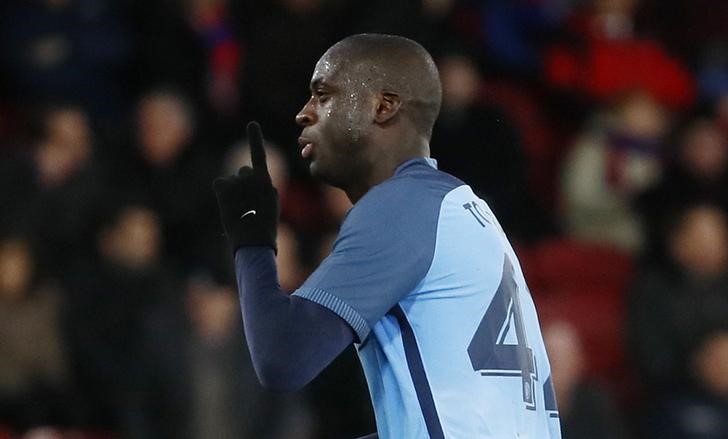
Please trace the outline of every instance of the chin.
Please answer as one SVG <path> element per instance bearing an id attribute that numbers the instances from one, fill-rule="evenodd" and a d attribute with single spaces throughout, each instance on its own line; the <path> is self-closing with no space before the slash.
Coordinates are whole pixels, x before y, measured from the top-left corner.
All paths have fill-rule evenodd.
<path id="1" fill-rule="evenodd" d="M 312 161 L 309 166 L 310 174 L 316 179 L 324 183 L 335 187 L 342 188 L 344 187 L 344 183 L 341 180 L 343 179 L 337 177 L 334 173 L 328 172 L 323 168 L 319 162 Z"/>
<path id="2" fill-rule="evenodd" d="M 327 174 L 324 169 L 322 169 L 321 163 L 316 160 L 312 160 L 309 164 L 309 171 L 312 177 L 318 180 L 320 180 L 326 183 L 329 183 L 329 179 Z"/>
<path id="3" fill-rule="evenodd" d="M 308 167 L 309 167 L 309 171 L 312 176 L 316 178 L 320 178 L 320 167 L 318 162 L 315 159 L 310 161 Z"/>

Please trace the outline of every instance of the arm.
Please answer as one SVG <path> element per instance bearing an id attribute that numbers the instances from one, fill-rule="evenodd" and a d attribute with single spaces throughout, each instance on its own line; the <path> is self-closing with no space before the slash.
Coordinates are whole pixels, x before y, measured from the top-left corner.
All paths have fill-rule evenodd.
<path id="1" fill-rule="evenodd" d="M 233 251 L 244 325 L 254 368 L 262 384 L 266 387 L 277 390 L 290 390 L 300 388 L 314 377 L 353 341 L 353 332 L 342 318 L 320 305 L 302 298 L 289 296 L 282 292 L 278 283 L 274 253 L 279 212 L 278 197 L 267 169 L 262 135 L 259 124 L 252 122 L 247 127 L 251 150 L 252 167 L 242 167 L 237 175 L 219 178 L 213 184 L 218 202 L 222 224 Z"/>
<path id="2" fill-rule="evenodd" d="M 223 227 L 234 252 L 237 278 L 245 329 L 255 370 L 264 386 L 280 390 L 295 389 L 303 386 L 314 377 L 353 341 L 364 342 L 373 327 L 400 299 L 414 288 L 426 274 L 433 257 L 438 213 L 441 197 L 427 195 L 434 191 L 412 191 L 420 184 L 416 179 L 376 191 L 359 201 L 357 211 L 347 217 L 331 254 L 291 297 L 283 293 L 278 283 L 274 255 L 279 210 L 277 193 L 267 171 L 260 127 L 252 122 L 248 127 L 253 167 L 242 167 L 237 175 L 217 179 L 214 183 Z M 449 185 L 437 183 L 442 187 L 449 190 Z"/>
<path id="3" fill-rule="evenodd" d="M 264 387 L 274 390 L 286 391 L 299 389 L 316 376 L 350 344 L 354 341 L 354 332 L 344 320 L 332 311 L 316 303 L 300 297 L 286 295 L 279 287 L 273 249 L 266 247 L 241 247 L 235 253 L 235 268 L 246 337 L 256 374 Z"/>

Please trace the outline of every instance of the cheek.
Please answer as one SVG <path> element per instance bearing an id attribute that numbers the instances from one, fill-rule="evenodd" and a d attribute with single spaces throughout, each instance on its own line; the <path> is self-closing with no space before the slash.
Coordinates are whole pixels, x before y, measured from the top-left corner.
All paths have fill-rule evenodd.
<path id="1" fill-rule="evenodd" d="M 351 112 L 347 105 L 333 104 L 323 111 L 323 116 L 321 119 L 321 129 L 325 136 L 328 140 L 326 149 L 336 150 L 342 148 L 343 144 L 348 143 L 349 134 L 352 128 Z"/>
<path id="2" fill-rule="evenodd" d="M 329 135 L 333 135 L 340 141 L 348 138 L 350 143 L 358 141 L 363 133 L 363 131 L 366 126 L 365 122 L 368 116 L 367 105 L 368 101 L 365 96 L 369 95 L 361 90 L 355 90 L 347 92 L 342 92 L 331 98 L 327 105 L 320 109 L 320 122 L 324 122 Z M 351 90 L 351 85 L 343 88 Z"/>
<path id="3" fill-rule="evenodd" d="M 369 101 L 365 97 L 366 94 L 362 92 L 352 93 L 348 96 L 347 109 L 347 131 L 351 139 L 355 143 L 360 141 L 362 137 L 366 135 L 370 120 L 368 108 Z"/>
<path id="4" fill-rule="evenodd" d="M 353 157 L 357 150 L 357 146 L 367 137 L 369 125 L 369 113 L 367 109 L 368 101 L 361 98 L 362 94 L 358 93 L 350 93 L 331 101 L 327 107 L 321 109 L 319 120 L 321 136 L 317 160 L 328 163 L 336 160 L 340 166 L 345 166 Z"/>

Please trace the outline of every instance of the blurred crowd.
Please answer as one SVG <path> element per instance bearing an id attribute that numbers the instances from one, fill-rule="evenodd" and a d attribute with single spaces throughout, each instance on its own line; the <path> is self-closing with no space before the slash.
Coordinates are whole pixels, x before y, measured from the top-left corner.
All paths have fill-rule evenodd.
<path id="1" fill-rule="evenodd" d="M 329 45 L 359 31 L 393 33 L 418 39 L 436 57 L 443 84 L 443 105 L 430 146 L 440 168 L 461 178 L 491 205 L 517 249 L 541 317 L 565 438 L 728 438 L 728 22 L 728 2 L 720 0 L 4 0 L 0 10 L 0 438 L 341 438 L 375 431 L 366 385 L 352 347 L 304 391 L 284 396 L 261 389 L 253 373 L 242 332 L 231 255 L 222 232 L 211 183 L 215 176 L 232 173 L 248 160 L 244 122 L 257 119 L 263 125 L 273 180 L 282 197 L 278 261 L 281 286 L 292 292 L 327 253 L 350 204 L 344 193 L 310 180 L 299 154 L 294 116 L 307 99 L 312 66 Z"/>

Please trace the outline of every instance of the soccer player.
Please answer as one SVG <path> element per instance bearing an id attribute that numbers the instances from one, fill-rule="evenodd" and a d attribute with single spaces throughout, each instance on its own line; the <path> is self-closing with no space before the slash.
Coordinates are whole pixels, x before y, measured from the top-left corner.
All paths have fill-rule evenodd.
<path id="1" fill-rule="evenodd" d="M 380 438 L 560 438 L 560 432 L 549 367 L 535 309 L 516 257 L 490 208 L 462 180 L 437 170 L 436 160 L 429 158 L 429 139 L 440 107 L 441 87 L 436 65 L 420 44 L 399 36 L 362 34 L 349 37 L 332 46 L 316 64 L 311 83 L 311 97 L 295 119 L 303 129 L 299 142 L 313 176 L 344 190 L 354 205 L 345 218 L 332 252 L 291 297 L 279 289 L 274 256 L 278 215 L 277 194 L 268 177 L 260 128 L 255 122 L 248 125 L 253 163 L 235 176 L 217 179 L 215 185 L 223 226 L 232 245 L 245 330 L 256 371 L 263 386 L 281 390 L 299 389 L 316 376 L 350 344 L 355 343 L 368 382 Z"/>

